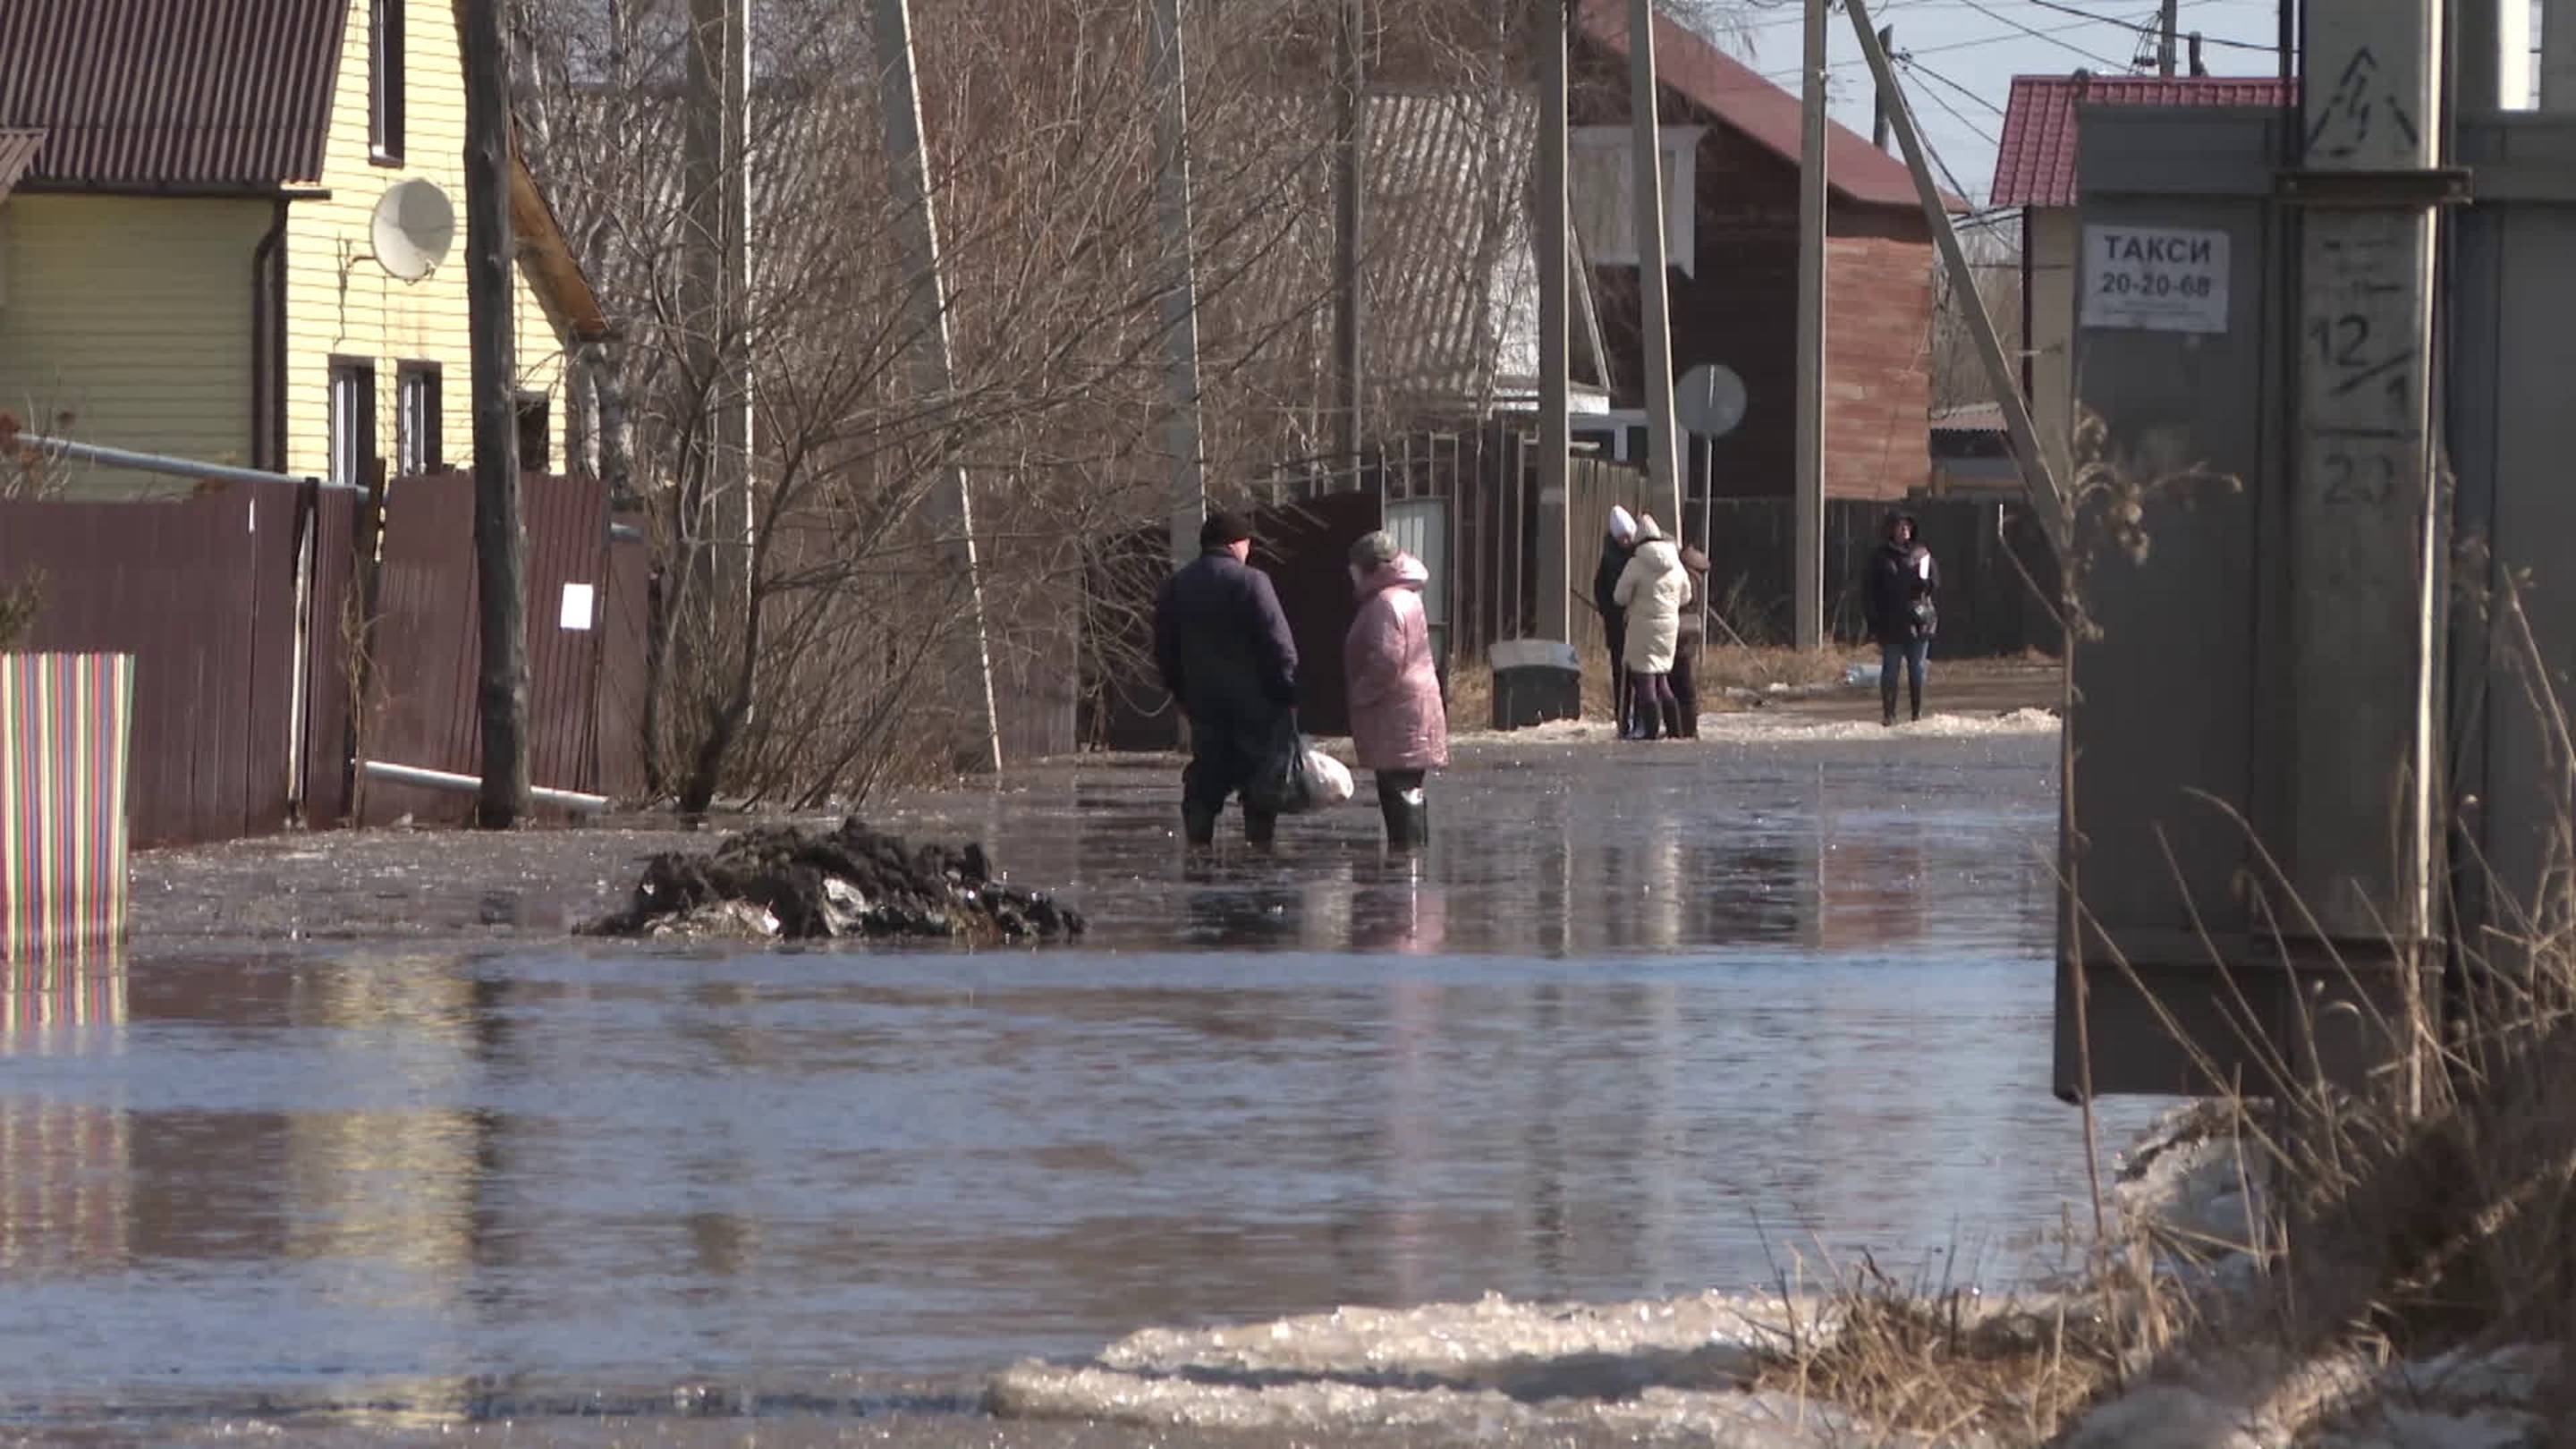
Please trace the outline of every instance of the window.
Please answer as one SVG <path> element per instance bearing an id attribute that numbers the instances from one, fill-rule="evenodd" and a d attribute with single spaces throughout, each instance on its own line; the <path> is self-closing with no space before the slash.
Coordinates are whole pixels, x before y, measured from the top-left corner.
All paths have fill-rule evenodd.
<path id="1" fill-rule="evenodd" d="M 370 9 L 370 142 L 372 159 L 380 164 L 399 165 L 404 157 L 404 113 L 405 51 L 404 0 L 373 0 Z"/>
<path id="2" fill-rule="evenodd" d="M 519 466 L 523 473 L 544 473 L 550 465 L 550 412 L 548 396 L 540 393 L 519 393 L 515 399 L 517 427 Z"/>
<path id="3" fill-rule="evenodd" d="M 330 477 L 335 482 L 366 486 L 376 461 L 374 377 L 373 365 L 363 361 L 335 361 L 331 364 L 329 405 Z"/>
<path id="4" fill-rule="evenodd" d="M 416 476 L 443 471 L 441 420 L 441 372 L 435 363 L 403 363 L 398 370 L 397 471 L 400 476 Z"/>
<path id="5" fill-rule="evenodd" d="M 1637 266 L 1631 132 L 1626 126 L 1575 127 L 1569 135 L 1569 207 L 1576 230 L 1594 266 Z M 1695 158 L 1702 127 L 1663 127 L 1659 136 L 1664 169 L 1665 241 L 1668 266 L 1695 277 Z"/>

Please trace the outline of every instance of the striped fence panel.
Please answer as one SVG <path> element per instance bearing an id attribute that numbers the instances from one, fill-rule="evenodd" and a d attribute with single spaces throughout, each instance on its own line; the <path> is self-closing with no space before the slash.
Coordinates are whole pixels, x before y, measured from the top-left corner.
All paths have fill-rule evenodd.
<path id="1" fill-rule="evenodd" d="M 131 710 L 135 660 L 131 654 L 24 654 L 0 656 L 0 954 L 11 960 L 81 957 L 120 945 L 125 937 L 129 896 Z"/>

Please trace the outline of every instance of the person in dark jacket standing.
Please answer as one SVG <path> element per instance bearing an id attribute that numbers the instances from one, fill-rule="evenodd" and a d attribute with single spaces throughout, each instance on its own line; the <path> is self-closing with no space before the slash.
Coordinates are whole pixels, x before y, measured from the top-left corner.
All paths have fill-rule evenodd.
<path id="1" fill-rule="evenodd" d="M 1901 510 L 1887 515 L 1883 542 L 1870 561 L 1863 597 L 1865 621 L 1882 651 L 1881 674 L 1882 724 L 1889 727 L 1896 723 L 1898 673 L 1901 665 L 1908 683 L 1912 720 L 1920 721 L 1929 643 L 1937 627 L 1938 569 L 1928 549 L 1916 539 L 1916 516 Z"/>
<path id="2" fill-rule="evenodd" d="M 1685 544 L 1678 551 L 1689 581 L 1689 592 L 1685 597 L 1673 667 L 1668 677 L 1676 708 L 1666 714 L 1667 734 L 1684 739 L 1697 739 L 1700 702 L 1696 682 L 1696 670 L 1703 653 L 1707 607 L 1706 592 L 1711 565 L 1705 553 Z"/>
<path id="3" fill-rule="evenodd" d="M 1628 671 L 1624 663 L 1627 610 L 1616 599 L 1615 590 L 1633 555 L 1637 538 L 1637 523 L 1624 507 L 1613 506 L 1594 583 L 1594 601 L 1602 621 L 1612 678 L 1613 718 L 1624 733 L 1630 724 L 1630 691 Z"/>
<path id="4" fill-rule="evenodd" d="M 1155 612 L 1155 653 L 1162 681 L 1190 721 L 1193 757 L 1183 776 L 1184 835 L 1191 846 L 1210 846 L 1226 799 L 1242 790 L 1286 729 L 1294 706 L 1297 655 L 1290 629 L 1267 575 L 1248 566 L 1252 531 L 1239 515 L 1218 512 L 1202 524 L 1200 558 L 1175 572 L 1159 591 Z M 1274 838 L 1276 817 L 1245 804 L 1246 840 L 1266 847 Z"/>

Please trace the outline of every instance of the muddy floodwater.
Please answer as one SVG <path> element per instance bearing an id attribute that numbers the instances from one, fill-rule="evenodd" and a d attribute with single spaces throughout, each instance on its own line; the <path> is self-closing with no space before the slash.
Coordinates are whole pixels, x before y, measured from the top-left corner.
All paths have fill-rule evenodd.
<path id="1" fill-rule="evenodd" d="M 662 947 L 568 939 L 563 926 L 609 904 L 657 837 L 569 831 L 492 843 L 429 834 L 279 843 L 142 861 L 136 939 L 121 967 L 14 978 L 0 1040 L 0 1437 L 373 1414 L 398 1422 L 752 1409 L 819 1417 L 968 1412 L 985 1374 L 1024 1356 L 1086 1354 L 1135 1329 L 1480 1297 L 1608 1301 L 1763 1284 L 1831 1252 L 2006 1285 L 2058 1261 L 2050 1240 L 2085 1193 L 2077 1117 L 2048 1094 L 2055 737 L 2027 719 L 1912 733 L 1748 726 L 1697 746 L 1479 745 L 1434 786 L 1436 845 L 1419 865 L 1384 861 L 1363 810 L 1285 823 L 1278 857 L 1183 868 L 1166 765 L 1119 764 L 1042 773 L 1001 793 L 898 801 L 870 818 L 914 836 L 981 837 L 1017 882 L 1058 887 L 1093 920 L 1081 946 L 1020 952 Z M 2115 1110 L 2112 1143 L 2155 1104 Z"/>

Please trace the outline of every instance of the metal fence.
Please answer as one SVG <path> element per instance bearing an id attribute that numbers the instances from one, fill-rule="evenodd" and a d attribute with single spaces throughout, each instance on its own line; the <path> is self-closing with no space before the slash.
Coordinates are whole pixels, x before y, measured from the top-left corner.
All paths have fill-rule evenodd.
<path id="1" fill-rule="evenodd" d="M 172 502 L 103 504 L 0 499 L 0 588 L 30 588 L 37 611 L 16 648 L 36 652 L 129 654 L 135 657 L 131 740 L 133 839 L 138 847 L 212 841 L 349 822 L 352 793 L 352 674 L 365 646 L 366 582 L 377 539 L 361 494 L 279 482 Z M 640 697 L 644 568 L 636 557 L 609 578 L 605 498 L 595 482 L 530 477 L 531 597 L 537 780 L 626 794 L 640 787 L 640 753 L 629 701 Z M 381 547 L 401 611 L 372 628 L 376 703 L 356 732 L 380 759 L 474 770 L 472 651 L 454 652 L 474 631 L 470 483 L 453 477 L 403 480 L 392 487 Z M 609 586 L 595 626 L 574 641 L 559 640 L 563 583 Z M 432 759 L 385 753 L 385 746 L 419 744 Z"/>
<path id="2" fill-rule="evenodd" d="M 371 685 L 358 747 L 369 760 L 469 774 L 480 773 L 480 612 L 473 537 L 475 498 L 471 474 L 452 473 L 400 479 L 387 490 L 373 630 Z M 604 794 L 608 755 L 640 755 L 639 742 L 603 733 L 602 696 L 641 699 L 641 630 L 630 609 L 606 607 L 612 572 L 606 487 L 595 479 L 531 475 L 523 485 L 527 551 L 529 697 L 527 723 L 532 783 L 542 787 Z M 362 819 L 371 825 L 401 817 L 461 822 L 471 816 L 473 797 L 371 780 L 360 787 Z"/>

